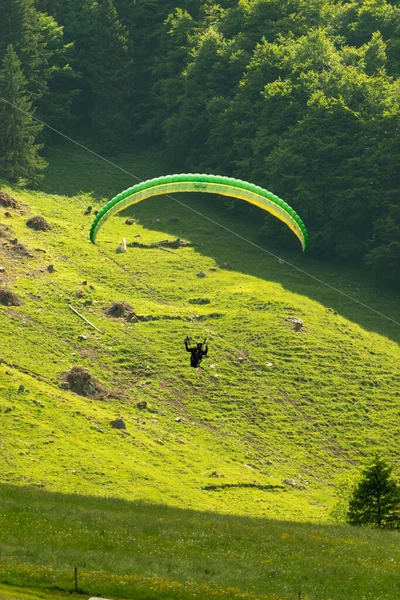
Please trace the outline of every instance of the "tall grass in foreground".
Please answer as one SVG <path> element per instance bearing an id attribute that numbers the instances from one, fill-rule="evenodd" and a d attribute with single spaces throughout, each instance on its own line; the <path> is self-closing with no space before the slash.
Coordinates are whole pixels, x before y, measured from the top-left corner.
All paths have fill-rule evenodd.
<path id="1" fill-rule="evenodd" d="M 79 587 L 88 594 L 135 599 L 233 598 L 284 600 L 296 599 L 299 590 L 305 600 L 395 600 L 399 582 L 399 534 L 339 526 L 313 525 L 203 513 L 112 499 L 92 498 L 50 493 L 32 489 L 0 486 L 0 581 L 12 584 L 73 590 L 73 567 L 79 567 Z"/>

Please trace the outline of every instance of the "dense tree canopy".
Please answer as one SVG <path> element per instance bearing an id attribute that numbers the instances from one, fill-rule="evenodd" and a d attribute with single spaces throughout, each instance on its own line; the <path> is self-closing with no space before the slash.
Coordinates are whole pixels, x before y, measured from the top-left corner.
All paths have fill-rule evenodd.
<path id="1" fill-rule="evenodd" d="M 4 57 L 9 43 L 13 44 L 36 109 L 49 121 L 68 128 L 75 118 L 106 150 L 123 144 L 127 151 L 134 143 L 157 143 L 178 170 L 219 172 L 255 181 L 285 198 L 303 215 L 311 234 L 311 252 L 329 259 L 364 263 L 378 278 L 395 287 L 400 287 L 400 15 L 399 0 L 207 0 L 0 0 L 0 60 Z M 260 231 L 278 244 L 285 232 L 269 218 Z"/>

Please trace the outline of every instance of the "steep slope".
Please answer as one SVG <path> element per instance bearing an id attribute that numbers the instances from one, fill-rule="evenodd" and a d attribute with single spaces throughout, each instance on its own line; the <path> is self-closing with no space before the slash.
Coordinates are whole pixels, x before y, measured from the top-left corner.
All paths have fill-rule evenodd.
<path id="1" fill-rule="evenodd" d="M 327 520 L 334 502 L 335 484 L 376 451 L 394 459 L 398 432 L 400 327 L 246 243 L 166 198 L 156 198 L 134 208 L 135 225 L 125 225 L 126 214 L 115 217 L 100 233 L 97 246 L 90 245 L 87 234 L 93 217 L 84 214 L 88 205 L 101 206 L 104 199 L 132 183 L 131 179 L 80 157 L 73 160 L 54 157 L 43 191 L 8 190 L 18 201 L 18 209 L 1 209 L 2 236 L 0 285 L 13 289 L 23 301 L 22 306 L 0 306 L 0 424 L 1 482 L 39 486 L 51 490 L 138 499 L 183 507 L 302 520 Z M 282 257 L 399 322 L 399 297 L 369 288 L 358 273 L 315 263 L 296 254 Z M 84 398 L 60 386 L 65 372 L 74 366 L 85 366 L 110 392 L 106 400 Z M 223 212 L 212 200 L 185 198 L 185 202 L 210 218 L 256 242 L 253 225 Z M 201 372 L 190 369 L 183 345 L 184 336 L 209 337 L 210 355 Z M 193 245 L 175 250 L 132 246 L 125 255 L 114 252 L 123 237 L 146 246 L 179 237 Z M 137 322 L 107 317 L 105 311 L 113 302 L 127 300 L 141 320 Z M 33 231 L 26 226 L 27 218 L 39 214 L 51 225 L 50 231 Z M 143 157 L 132 168 L 145 177 L 159 174 L 162 167 L 143 166 Z M 104 333 L 94 330 L 68 308 L 70 304 Z M 304 330 L 296 332 L 288 317 L 303 319 Z M 123 418 L 127 431 L 112 429 L 111 420 Z M 68 196 L 56 195 L 64 185 Z M 124 157 L 125 164 L 134 162 L 132 157 Z M 146 409 L 136 406 L 146 401 Z"/>

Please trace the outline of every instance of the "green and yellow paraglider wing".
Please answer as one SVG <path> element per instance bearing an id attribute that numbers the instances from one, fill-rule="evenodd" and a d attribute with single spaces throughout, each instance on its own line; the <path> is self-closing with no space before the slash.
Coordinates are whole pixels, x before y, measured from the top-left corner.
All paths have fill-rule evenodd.
<path id="1" fill-rule="evenodd" d="M 90 241 L 95 243 L 98 232 L 107 219 L 126 208 L 153 196 L 174 194 L 180 192 L 202 192 L 227 196 L 243 200 L 252 204 L 272 214 L 286 224 L 300 240 L 304 251 L 308 246 L 308 233 L 302 220 L 290 206 L 277 196 L 267 190 L 253 184 L 233 178 L 212 175 L 192 174 L 179 174 L 152 179 L 138 184 L 122 192 L 112 199 L 97 215 L 90 230 Z"/>

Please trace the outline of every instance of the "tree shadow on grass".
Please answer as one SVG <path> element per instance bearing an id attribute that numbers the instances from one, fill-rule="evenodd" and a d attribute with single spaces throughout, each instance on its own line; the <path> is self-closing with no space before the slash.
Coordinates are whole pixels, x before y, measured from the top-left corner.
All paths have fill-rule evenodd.
<path id="1" fill-rule="evenodd" d="M 47 147 L 47 158 L 49 162 L 39 186 L 39 190 L 46 193 L 64 196 L 75 196 L 82 193 L 92 195 L 95 200 L 110 199 L 123 190 L 136 184 L 141 180 L 163 175 L 167 172 L 168 168 L 163 160 L 154 158 L 156 151 L 150 148 L 146 150 L 140 149 L 136 152 L 114 155 L 106 159 L 109 163 L 81 148 L 68 143 L 55 146 Z M 92 149 L 90 143 L 86 143 L 87 147 Z"/>
<path id="2" fill-rule="evenodd" d="M 302 523 L 274 520 L 272 509 L 270 518 L 221 514 L 120 499 L 67 494 L 1 484 L 0 491 L 4 524 L 7 532 L 7 544 L 3 544 L 3 560 L 1 576 L 7 583 L 50 588 L 69 591 L 73 588 L 73 565 L 80 565 L 77 574 L 81 588 L 89 595 L 134 598 L 142 597 L 155 598 L 191 598 L 194 590 L 199 597 L 225 597 L 237 597 L 250 588 L 254 598 L 264 590 L 267 581 L 270 597 L 289 597 L 286 592 L 301 589 L 309 597 L 332 597 L 338 588 L 342 598 L 355 598 L 359 592 L 371 598 L 394 597 L 393 567 L 388 566 L 395 551 L 395 532 L 364 530 L 349 526 L 315 523 Z M 382 566 L 371 583 L 367 578 L 368 564 L 378 556 L 377 546 L 383 546 L 378 552 Z M 295 550 L 297 560 L 288 560 L 288 540 Z M 275 494 L 252 489 L 249 494 Z M 331 558 L 334 552 L 338 557 L 333 570 Z M 349 565 L 354 565 L 351 580 L 349 584 Z M 236 492 L 227 490 L 233 499 Z M 264 570 L 260 579 L 260 564 Z M 244 549 L 246 553 L 245 566 L 243 559 Z"/>
<path id="3" fill-rule="evenodd" d="M 366 271 L 361 268 L 340 266 L 324 261 L 317 261 L 301 251 L 271 248 L 257 235 L 266 213 L 256 208 L 251 208 L 252 218 L 228 210 L 221 199 L 203 194 L 176 194 L 176 199 L 206 216 L 208 220 L 166 197 L 153 198 L 124 211 L 120 216 L 134 215 L 149 229 L 189 240 L 199 252 L 210 257 L 219 265 L 228 262 L 233 270 L 280 284 L 289 291 L 306 296 L 352 321 L 368 331 L 376 332 L 400 344 L 400 326 L 392 321 L 400 322 L 400 294 L 389 290 L 381 289 L 371 282 Z M 51 161 L 39 189 L 47 193 L 73 196 L 80 193 L 91 194 L 95 201 L 106 202 L 122 190 L 135 185 L 138 180 L 82 149 L 66 144 L 50 149 Z M 168 173 L 165 160 L 159 159 L 156 149 L 140 150 L 136 153 L 114 156 L 110 160 L 127 171 L 144 179 Z M 226 231 L 212 221 L 236 232 L 241 236 L 280 257 L 281 261 Z M 152 223 L 157 216 L 161 222 Z M 290 267 L 289 262 L 300 270 Z"/>
<path id="4" fill-rule="evenodd" d="M 301 252 L 300 245 L 298 251 L 269 247 L 256 233 L 265 217 L 264 211 L 254 210 L 251 218 L 227 210 L 220 199 L 199 194 L 177 194 L 176 198 L 190 208 L 188 209 L 167 197 L 152 198 L 121 213 L 120 218 L 125 219 L 127 215 L 134 216 L 148 229 L 159 231 L 176 238 L 182 238 L 192 242 L 197 251 L 213 259 L 218 267 L 228 262 L 232 270 L 282 285 L 286 290 L 309 298 L 334 311 L 368 331 L 375 332 L 400 344 L 400 326 L 393 321 L 400 323 L 400 294 L 389 290 L 382 290 L 368 280 L 368 274 L 361 268 L 343 266 L 316 260 Z M 246 239 L 241 239 L 217 225 L 230 229 Z M 253 246 L 246 240 L 265 248 L 267 252 Z M 193 209 L 212 220 L 205 219 L 189 209 Z"/>

